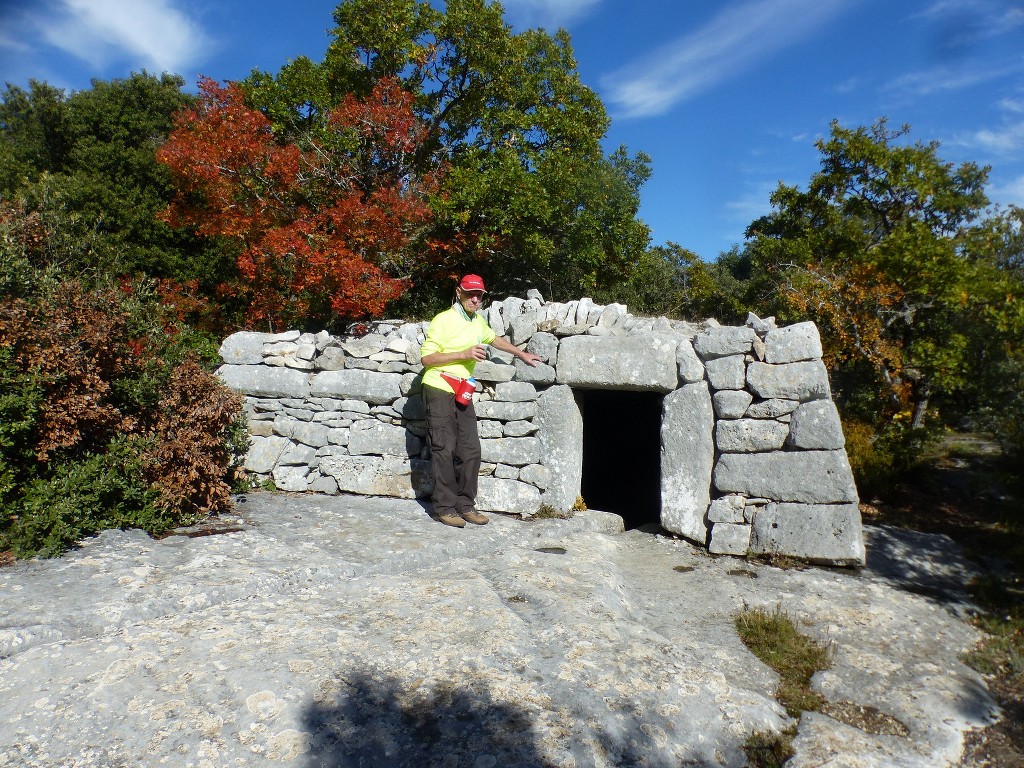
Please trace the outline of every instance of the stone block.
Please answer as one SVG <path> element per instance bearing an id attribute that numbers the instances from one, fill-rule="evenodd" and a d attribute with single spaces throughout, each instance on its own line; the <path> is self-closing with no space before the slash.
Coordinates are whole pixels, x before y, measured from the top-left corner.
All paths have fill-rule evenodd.
<path id="1" fill-rule="evenodd" d="M 484 511 L 502 512 L 524 516 L 531 516 L 537 512 L 541 504 L 541 492 L 536 486 L 516 480 L 487 477 L 480 477 L 476 502 L 477 508 Z"/>
<path id="2" fill-rule="evenodd" d="M 402 397 L 394 402 L 393 407 L 404 419 L 411 420 L 422 420 L 426 418 L 424 401 L 419 393 L 410 397 Z"/>
<path id="3" fill-rule="evenodd" d="M 752 419 L 738 419 L 734 420 L 722 420 L 717 423 L 715 429 L 715 440 L 718 450 L 722 452 L 749 452 L 776 451 L 782 448 L 789 433 L 789 426 L 774 420 Z"/>
<path id="4" fill-rule="evenodd" d="M 774 503 L 757 510 L 753 518 L 750 549 L 753 554 L 765 554 L 784 555 L 812 562 L 834 565 L 863 565 L 865 561 L 865 549 L 858 505 L 854 503 L 830 505 Z"/>
<path id="5" fill-rule="evenodd" d="M 491 328 L 497 336 L 502 337 L 506 335 L 506 323 L 500 311 L 500 303 L 498 304 L 493 304 L 488 308 L 486 318 Z"/>
<path id="6" fill-rule="evenodd" d="M 753 342 L 757 336 L 753 328 L 743 327 L 718 327 L 708 329 L 701 333 L 697 334 L 693 340 L 693 346 L 696 353 L 705 361 L 717 358 L 735 355 L 745 355 L 751 351 Z"/>
<path id="7" fill-rule="evenodd" d="M 678 382 L 676 355 L 678 338 L 660 335 L 627 337 L 607 336 L 575 336 L 565 338 L 560 342 L 556 382 L 566 385 L 591 388 L 670 392 L 675 389 Z"/>
<path id="8" fill-rule="evenodd" d="M 514 361 L 515 374 L 515 378 L 520 381 L 529 383 L 539 386 L 546 386 L 554 383 L 556 378 L 555 368 L 544 363 L 539 363 L 535 366 L 531 366 L 518 359 Z"/>
<path id="9" fill-rule="evenodd" d="M 711 523 L 746 523 L 745 508 L 746 504 L 745 497 L 738 495 L 728 495 L 712 501 L 707 512 L 707 520 Z"/>
<path id="10" fill-rule="evenodd" d="M 349 431 L 348 452 L 353 455 L 385 455 L 408 456 L 418 455 L 421 447 L 421 440 L 403 427 L 391 425 L 375 420 L 365 420 L 353 424 Z"/>
<path id="11" fill-rule="evenodd" d="M 592 298 L 584 297 L 577 302 L 575 317 L 570 319 L 570 322 L 577 325 L 587 326 L 590 315 L 595 306 Z"/>
<path id="12" fill-rule="evenodd" d="M 705 376 L 705 368 L 703 363 L 697 355 L 690 340 L 685 338 L 678 343 L 676 351 L 676 358 L 679 380 L 684 383 L 694 383 L 703 380 Z"/>
<path id="13" fill-rule="evenodd" d="M 307 477 L 310 473 L 310 467 L 306 466 L 284 466 L 279 464 L 272 472 L 272 476 L 275 486 L 278 490 L 292 492 L 305 492 L 308 487 Z"/>
<path id="14" fill-rule="evenodd" d="M 499 382 L 495 387 L 495 400 L 509 402 L 525 402 L 537 400 L 538 394 L 536 389 L 531 383 L 520 381 Z"/>
<path id="15" fill-rule="evenodd" d="M 504 436 L 509 437 L 523 437 L 533 434 L 538 431 L 538 426 L 534 422 L 523 420 L 519 420 L 506 423 L 503 432 Z"/>
<path id="16" fill-rule="evenodd" d="M 316 458 L 316 448 L 307 445 L 292 443 L 282 453 L 278 459 L 277 466 L 304 466 L 308 467 L 314 463 Z"/>
<path id="17" fill-rule="evenodd" d="M 321 474 L 335 478 L 340 492 L 411 499 L 427 497 L 433 492 L 433 480 L 429 461 L 399 456 L 360 456 L 333 455 L 321 457 L 319 467 Z"/>
<path id="18" fill-rule="evenodd" d="M 748 418 L 766 418 L 773 419 L 782 417 L 792 413 L 800 404 L 800 400 L 791 400 L 774 398 L 751 404 L 747 409 L 744 415 Z"/>
<path id="19" fill-rule="evenodd" d="M 315 359 L 314 363 L 316 369 L 323 371 L 332 371 L 345 369 L 345 355 L 343 350 L 337 347 L 328 347 Z"/>
<path id="20" fill-rule="evenodd" d="M 706 381 L 686 385 L 664 397 L 661 431 L 662 452 L 661 473 L 661 525 L 667 529 L 703 544 L 707 534 L 705 515 L 709 505 L 714 452 L 713 432 L 714 418 L 711 397 Z"/>
<path id="21" fill-rule="evenodd" d="M 536 312 L 526 312 L 513 319 L 508 328 L 508 335 L 510 342 L 516 345 L 521 345 L 528 342 L 537 331 L 537 316 Z"/>
<path id="22" fill-rule="evenodd" d="M 491 476 L 501 479 L 518 479 L 520 471 L 519 467 L 502 464 L 495 464 Z"/>
<path id="23" fill-rule="evenodd" d="M 478 381 L 495 382 L 508 382 L 515 376 L 516 370 L 515 366 L 490 360 L 485 360 L 477 363 L 474 369 L 474 376 Z"/>
<path id="24" fill-rule="evenodd" d="M 502 422 L 494 420 L 484 419 L 478 421 L 478 433 L 480 438 L 498 438 L 504 436 L 504 428 Z"/>
<path id="25" fill-rule="evenodd" d="M 804 401 L 831 398 L 827 371 L 821 360 L 776 365 L 752 361 L 747 370 L 747 381 L 749 389 L 758 397 L 764 399 L 772 399 L 777 398 Z"/>
<path id="26" fill-rule="evenodd" d="M 539 332 L 534 334 L 527 345 L 526 350 L 539 356 L 544 363 L 555 367 L 557 363 L 558 338 L 551 333 L 543 332 Z"/>
<path id="27" fill-rule="evenodd" d="M 254 419 L 250 418 L 248 425 L 248 431 L 251 436 L 268 437 L 274 434 L 273 422 L 265 419 Z"/>
<path id="28" fill-rule="evenodd" d="M 519 467 L 529 464 L 538 463 L 541 458 L 541 445 L 539 439 L 530 437 L 518 438 L 481 439 L 481 455 L 483 461 L 507 464 Z"/>
<path id="29" fill-rule="evenodd" d="M 217 374 L 226 386 L 245 395 L 267 398 L 287 397 L 304 398 L 310 394 L 310 375 L 302 371 L 285 368 L 272 368 L 260 365 L 224 365 L 218 369 Z"/>
<path id="30" fill-rule="evenodd" d="M 526 302 L 521 298 L 514 296 L 508 296 L 500 303 L 501 307 L 501 313 L 506 322 L 506 326 L 522 313 Z"/>
<path id="31" fill-rule="evenodd" d="M 287 367 L 300 370 L 311 371 L 315 370 L 314 364 L 312 361 L 289 356 L 283 358 L 283 364 Z M 271 358 L 267 358 L 268 361 Z"/>
<path id="32" fill-rule="evenodd" d="M 537 402 L 538 410 L 535 421 L 539 428 L 538 435 L 541 445 L 541 463 L 550 470 L 550 481 L 543 496 L 543 502 L 563 512 L 571 509 L 581 492 L 583 456 L 583 421 L 582 414 L 570 387 L 555 385 L 541 394 Z"/>
<path id="33" fill-rule="evenodd" d="M 839 415 L 835 405 L 831 400 L 818 400 L 802 404 L 792 412 L 789 437 L 787 444 L 793 447 L 808 450 L 836 450 L 845 448 L 845 440 Z"/>
<path id="34" fill-rule="evenodd" d="M 851 469 L 845 451 L 793 451 L 766 453 L 723 453 L 715 466 L 713 476 L 715 487 L 722 493 L 736 493 L 778 501 L 818 504 L 856 503 L 858 499 Z"/>
<path id="35" fill-rule="evenodd" d="M 385 373 L 356 369 L 346 369 L 335 371 L 325 371 L 315 375 L 311 385 L 311 392 L 313 396 L 360 400 L 366 403 L 377 405 L 392 403 L 400 397 L 402 376 L 397 373 Z"/>
<path id="36" fill-rule="evenodd" d="M 294 440 L 309 446 L 317 447 L 321 447 L 329 443 L 330 429 L 322 424 L 311 423 L 299 421 L 292 426 L 290 437 Z"/>
<path id="37" fill-rule="evenodd" d="M 744 416 L 753 399 L 752 395 L 744 390 L 720 390 L 713 395 L 713 402 L 715 414 L 722 419 L 737 419 Z"/>
<path id="38" fill-rule="evenodd" d="M 781 364 L 820 359 L 822 355 L 822 348 L 818 329 L 814 323 L 808 321 L 781 328 L 771 329 L 764 338 L 765 348 L 765 362 L 771 364 Z"/>
<path id="39" fill-rule="evenodd" d="M 549 486 L 551 479 L 551 472 L 545 466 L 538 464 L 531 464 L 521 468 L 519 475 L 519 479 L 535 486 L 544 491 Z"/>
<path id="40" fill-rule="evenodd" d="M 605 305 L 597 322 L 597 326 L 611 328 L 615 326 L 620 318 L 625 314 L 627 309 L 625 305 L 614 303 Z"/>
<path id="41" fill-rule="evenodd" d="M 251 436 L 250 441 L 250 446 L 245 459 L 244 466 L 248 471 L 260 474 L 268 474 L 272 471 L 281 455 L 291 444 L 290 440 L 282 436 L 260 437 Z"/>
<path id="42" fill-rule="evenodd" d="M 387 340 L 385 336 L 374 333 L 369 333 L 362 337 L 350 339 L 342 342 L 341 345 L 347 355 L 356 358 L 367 358 L 372 355 L 383 350 Z"/>
<path id="43" fill-rule="evenodd" d="M 338 485 L 336 480 L 331 477 L 325 477 L 317 471 L 311 472 L 307 479 L 307 492 L 330 495 L 334 495 L 338 493 Z"/>
<path id="44" fill-rule="evenodd" d="M 746 364 L 744 355 L 734 355 L 732 356 L 720 357 L 708 360 L 705 364 L 705 368 L 708 380 L 713 390 L 742 390 L 746 383 Z"/>
<path id="45" fill-rule="evenodd" d="M 746 556 L 750 547 L 751 533 L 751 526 L 743 524 L 721 523 L 712 524 L 708 545 L 708 550 L 713 554 L 722 554 L 738 556 Z"/>
<path id="46" fill-rule="evenodd" d="M 503 421 L 530 420 L 538 414 L 538 406 L 537 401 L 510 402 L 488 401 L 478 401 L 474 407 L 478 418 L 499 420 Z"/>
<path id="47" fill-rule="evenodd" d="M 222 343 L 219 349 L 220 356 L 224 363 L 231 365 L 260 365 L 263 361 L 263 345 L 271 338 L 271 334 L 242 331 L 228 336 Z"/>

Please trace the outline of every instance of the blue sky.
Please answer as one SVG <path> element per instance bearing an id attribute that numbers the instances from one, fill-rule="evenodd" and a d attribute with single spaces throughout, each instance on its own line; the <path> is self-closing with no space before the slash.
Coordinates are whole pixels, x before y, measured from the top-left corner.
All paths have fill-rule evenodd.
<path id="1" fill-rule="evenodd" d="M 710 260 L 742 239 L 744 227 L 769 209 L 769 195 L 779 182 L 804 186 L 821 159 L 813 142 L 827 134 L 831 119 L 853 128 L 886 116 L 894 127 L 909 122 L 914 140 L 941 142 L 940 157 L 950 162 L 974 161 L 992 167 L 988 195 L 995 203 L 1024 205 L 1024 1 L 1015 0 L 505 0 L 506 18 L 518 30 L 531 26 L 564 27 L 571 33 L 582 80 L 599 93 L 613 120 L 606 144 L 609 151 L 622 144 L 653 157 L 653 176 L 643 190 L 641 216 L 652 228 L 654 245 L 674 241 Z M 30 77 L 72 90 L 88 88 L 92 78 L 108 80 L 141 70 L 180 73 L 192 87 L 200 73 L 222 80 L 243 78 L 254 68 L 275 72 L 289 59 L 304 55 L 318 61 L 327 47 L 333 0 L 0 0 L 0 80 L 25 87 Z"/>

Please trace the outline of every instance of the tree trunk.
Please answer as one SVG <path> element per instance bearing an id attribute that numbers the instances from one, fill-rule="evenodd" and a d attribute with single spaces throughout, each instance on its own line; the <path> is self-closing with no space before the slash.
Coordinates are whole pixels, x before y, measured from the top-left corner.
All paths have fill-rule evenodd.
<path id="1" fill-rule="evenodd" d="M 923 391 L 918 393 L 915 399 L 911 424 L 911 429 L 919 429 L 924 427 L 924 422 L 928 408 L 930 393 L 930 388 L 925 387 Z"/>

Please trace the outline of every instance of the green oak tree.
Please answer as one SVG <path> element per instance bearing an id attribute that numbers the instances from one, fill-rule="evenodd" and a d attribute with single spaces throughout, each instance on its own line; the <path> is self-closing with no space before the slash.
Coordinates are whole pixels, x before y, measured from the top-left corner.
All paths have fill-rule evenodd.
<path id="1" fill-rule="evenodd" d="M 195 280 L 209 291 L 233 272 L 234 259 L 222 244 L 174 230 L 155 217 L 169 202 L 173 192 L 168 171 L 156 162 L 154 154 L 171 129 L 174 114 L 194 100 L 182 90 L 183 78 L 165 74 L 159 77 L 142 72 L 110 82 L 94 80 L 90 89 L 70 93 L 33 81 L 27 90 L 9 84 L 0 97 L 0 197 L 25 215 L 37 217 L 46 232 L 45 247 L 36 257 L 84 279 L 100 281 L 122 274 L 141 274 L 185 282 Z"/>
<path id="2" fill-rule="evenodd" d="M 637 219 L 639 188 L 649 176 L 649 158 L 641 154 L 630 156 L 623 147 L 606 157 L 601 146 L 609 121 L 599 97 L 580 80 L 568 33 L 528 30 L 516 35 L 504 21 L 502 5 L 481 0 L 449 0 L 441 11 L 423 0 L 345 0 L 334 11 L 335 30 L 324 59 L 317 64 L 305 57 L 289 62 L 275 75 L 256 71 L 243 83 L 249 104 L 266 113 L 277 135 L 286 141 L 323 143 L 327 115 L 348 93 L 367 94 L 378 81 L 395 76 L 415 98 L 415 111 L 428 128 L 428 137 L 418 149 L 413 172 L 425 173 L 445 162 L 447 169 L 442 185 L 432 199 L 433 225 L 415 244 L 415 254 L 399 277 L 421 283 L 421 291 L 437 278 L 448 278 L 464 270 L 482 270 L 498 292 L 540 287 L 550 296 L 569 296 L 623 279 L 641 256 L 650 237 L 647 227 Z"/>
<path id="3" fill-rule="evenodd" d="M 830 136 L 816 144 L 822 155 L 821 170 L 812 176 L 806 190 L 781 183 L 771 198 L 773 212 L 753 222 L 747 230 L 753 266 L 774 288 L 774 309 L 786 320 L 813 318 L 822 330 L 827 355 L 837 368 L 838 394 L 852 411 L 882 427 L 894 420 L 910 433 L 923 426 L 936 405 L 969 388 L 982 362 L 975 353 L 983 346 L 989 353 L 1019 337 L 1022 326 L 1021 286 L 996 254 L 994 225 L 984 218 L 988 203 L 984 192 L 989 170 L 969 162 L 954 166 L 938 158 L 939 143 L 906 142 L 908 126 L 892 130 L 883 118 L 870 127 L 848 129 L 833 121 Z"/>

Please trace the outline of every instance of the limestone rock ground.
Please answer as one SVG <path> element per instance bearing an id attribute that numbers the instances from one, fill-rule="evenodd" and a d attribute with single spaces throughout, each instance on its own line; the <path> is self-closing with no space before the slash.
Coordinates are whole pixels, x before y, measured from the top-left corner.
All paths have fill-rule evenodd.
<path id="1" fill-rule="evenodd" d="M 947 538 L 868 528 L 869 564 L 860 571 L 820 569 L 786 570 L 708 554 L 682 540 L 640 531 L 622 533 L 620 518 L 594 511 L 569 520 L 522 521 L 496 515 L 488 526 L 451 529 L 432 521 L 418 502 L 375 498 L 253 494 L 239 501 L 236 518 L 217 520 L 218 535 L 195 529 L 157 541 L 137 532 L 106 532 L 60 560 L 19 563 L 0 571 L 0 766 L 388 766 L 743 766 L 742 743 L 753 730 L 781 730 L 792 722 L 773 699 L 776 675 L 748 652 L 733 629 L 733 616 L 744 607 L 783 608 L 809 634 L 836 644 L 836 665 L 813 682 L 831 700 L 877 711 L 904 724 L 906 735 L 874 735 L 819 714 L 802 716 L 792 766 L 944 766 L 958 763 L 965 731 L 988 723 L 996 711 L 981 678 L 958 661 L 958 654 L 976 642 L 977 632 L 961 619 L 968 606 L 956 590 L 968 568 Z"/>

